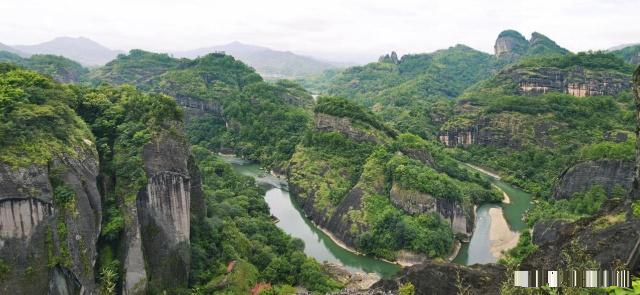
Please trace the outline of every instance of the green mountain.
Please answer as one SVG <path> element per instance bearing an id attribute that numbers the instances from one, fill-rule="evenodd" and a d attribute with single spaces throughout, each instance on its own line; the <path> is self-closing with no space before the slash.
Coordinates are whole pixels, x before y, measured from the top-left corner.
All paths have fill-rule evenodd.
<path id="1" fill-rule="evenodd" d="M 286 234 L 274 224 L 263 196 L 265 192 L 251 178 L 239 175 L 218 157 L 211 141 L 246 140 L 243 144 L 269 148 L 276 158 L 288 143 L 295 145 L 295 135 L 276 133 L 307 126 L 301 123 L 308 114 L 300 105 L 311 98 L 298 86 L 284 81 L 273 85 L 266 83 L 250 68 L 228 56 L 213 55 L 195 60 L 190 71 L 170 72 L 155 84 L 146 80 L 149 87 L 159 87 L 179 76 L 219 79 L 215 89 L 203 92 L 211 96 L 189 97 L 222 104 L 231 130 L 226 133 L 216 128 L 225 128 L 219 113 L 199 113 L 204 108 L 186 107 L 190 123 L 183 127 L 184 112 L 175 99 L 164 94 L 141 92 L 130 86 L 114 86 L 102 84 L 98 87 L 61 84 L 43 75 L 0 62 L 0 89 L 2 118 L 0 122 L 0 145 L 4 151 L 0 156 L 0 173 L 3 190 L 0 199 L 3 216 L 11 216 L 12 223 L 3 223 L 3 239 L 11 235 L 0 250 L 0 291 L 30 294 L 46 293 L 49 288 L 74 288 L 109 294 L 121 289 L 127 293 L 188 292 L 193 288 L 205 293 L 235 294 L 248 292 L 261 282 L 268 282 L 278 289 L 288 290 L 298 285 L 314 292 L 325 293 L 337 290 L 341 285 L 328 276 L 319 263 L 303 254 L 303 242 Z M 183 88 L 166 86 L 167 91 L 186 94 L 196 81 Z M 35 219 L 29 214 L 9 214 L 4 208 L 21 212 L 39 212 Z M 34 282 L 24 284 L 22 277 L 27 271 Z M 259 140 L 272 141 L 275 137 L 282 143 L 272 146 Z M 251 137 L 264 134 L 266 139 Z M 306 95 L 302 100 L 293 95 Z"/>
<path id="2" fill-rule="evenodd" d="M 627 46 L 625 47 L 617 50 L 609 51 L 613 54 L 623 59 L 628 63 L 636 65 L 640 65 L 640 44 L 636 44 L 634 45 Z"/>
<path id="3" fill-rule="evenodd" d="M 460 239 L 467 239 L 472 231 L 474 222 L 473 211 L 474 204 L 501 201 L 502 195 L 491 189 L 490 183 L 483 178 L 460 167 L 435 143 L 426 141 L 412 134 L 398 134 L 391 128 L 382 123 L 378 117 L 364 108 L 346 100 L 332 97 L 320 97 L 314 112 L 314 126 L 297 147 L 288 167 L 288 177 L 291 193 L 306 213 L 315 223 L 328 230 L 343 242 L 361 252 L 391 260 L 404 258 L 403 250 L 423 259 L 448 256 L 453 246 L 454 236 Z"/>
<path id="4" fill-rule="evenodd" d="M 470 48 L 462 45 L 457 46 L 427 54 L 406 55 L 396 62 L 386 59 L 363 66 L 349 68 L 328 78 L 324 92 L 333 95 L 347 97 L 370 108 L 385 120 L 390 122 L 393 127 L 403 132 L 408 131 L 423 135 L 435 132 L 435 127 L 443 114 L 439 110 L 444 110 L 449 102 L 448 98 L 456 97 L 469 86 L 490 75 L 500 67 L 500 62 L 488 54 Z"/>
<path id="5" fill-rule="evenodd" d="M 309 57 L 300 55 L 287 51 L 278 51 L 264 47 L 245 44 L 238 42 L 233 42 L 225 45 L 203 48 L 187 51 L 174 53 L 176 57 L 195 58 L 204 56 L 210 53 L 221 52 L 228 54 L 256 69 L 257 72 L 266 79 L 270 80 L 288 78 L 295 78 L 319 74 L 326 70 L 337 68 L 337 66 L 329 62 L 319 60 Z"/>
<path id="6" fill-rule="evenodd" d="M 458 100 L 450 118 L 440 127 L 439 138 L 449 147 L 464 146 L 459 152 L 462 158 L 499 170 L 511 181 L 543 196 L 550 196 L 552 186 L 563 171 L 577 162 L 585 160 L 585 155 L 590 153 L 589 149 L 608 144 L 619 145 L 632 144 L 631 133 L 634 126 L 630 76 L 633 68 L 612 54 L 598 53 L 581 53 L 555 57 L 530 58 L 505 68 L 496 75 L 469 88 Z M 616 159 L 626 159 L 626 155 L 613 153 L 602 157 Z M 609 135 L 621 133 L 619 140 Z"/>
<path id="7" fill-rule="evenodd" d="M 75 83 L 80 82 L 89 71 L 77 62 L 60 56 L 48 55 L 33 55 L 28 58 L 23 58 L 16 54 L 5 51 L 0 51 L 0 62 L 10 62 L 51 77 L 57 81 L 67 83 Z"/>
<path id="8" fill-rule="evenodd" d="M 537 32 L 532 33 L 531 39 L 527 40 L 519 32 L 512 30 L 507 30 L 500 33 L 494 45 L 495 56 L 500 59 L 504 59 L 510 61 L 514 61 L 520 58 L 534 56 L 566 55 L 570 52 L 566 49 L 562 48 L 549 38 Z"/>
<path id="9" fill-rule="evenodd" d="M 309 120 L 308 109 L 313 103 L 312 98 L 306 91 L 293 82 L 279 81 L 272 83 L 265 82 L 253 69 L 229 56 L 221 53 L 214 53 L 193 60 L 172 58 L 165 54 L 157 54 L 133 49 L 129 55 L 123 55 L 101 68 L 96 69 L 89 74 L 90 80 L 95 83 L 133 84 L 142 89 L 163 93 L 173 96 L 182 105 L 197 113 L 189 118 L 187 126 L 194 140 L 207 142 L 209 148 L 217 150 L 233 149 L 240 155 L 259 161 L 267 166 L 282 167 L 293 151 Z"/>

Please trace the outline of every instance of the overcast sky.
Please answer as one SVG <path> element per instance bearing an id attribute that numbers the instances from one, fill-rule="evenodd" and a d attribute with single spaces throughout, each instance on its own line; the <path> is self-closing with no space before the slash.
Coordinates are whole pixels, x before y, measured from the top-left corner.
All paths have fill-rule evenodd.
<path id="1" fill-rule="evenodd" d="M 533 31 L 541 32 L 572 51 L 608 48 L 619 44 L 640 42 L 640 0 L 464 0 L 389 0 L 385 1 L 327 0 L 170 0 L 0 0 L 0 42 L 7 44 L 32 44 L 46 41 L 58 36 L 87 37 L 114 49 L 141 48 L 156 51 L 186 50 L 238 41 L 335 60 L 365 62 L 394 49 L 400 54 L 427 52 L 461 43 L 486 52 L 493 52 L 493 44 L 498 33 L 504 29 L 516 29 L 528 38 Z"/>

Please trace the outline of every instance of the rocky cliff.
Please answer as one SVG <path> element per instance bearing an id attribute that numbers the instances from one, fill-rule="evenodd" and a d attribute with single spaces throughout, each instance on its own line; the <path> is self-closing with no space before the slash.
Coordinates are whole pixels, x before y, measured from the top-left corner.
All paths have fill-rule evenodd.
<path id="1" fill-rule="evenodd" d="M 494 53 L 496 57 L 501 58 L 513 59 L 522 56 L 526 51 L 529 45 L 529 42 L 519 32 L 511 30 L 508 30 L 501 32 L 496 40 L 494 47 Z"/>
<path id="2" fill-rule="evenodd" d="M 358 142 L 363 142 L 365 141 L 375 143 L 382 143 L 381 136 L 379 131 L 365 124 L 362 124 L 350 118 L 344 117 L 338 117 L 322 113 L 316 113 L 314 120 L 314 124 L 315 130 L 323 132 L 336 131 Z"/>
<path id="3" fill-rule="evenodd" d="M 187 286 L 190 262 L 190 248 L 189 244 L 191 212 L 191 204 L 198 205 L 195 211 L 202 215 L 203 200 L 192 200 L 192 191 L 195 197 L 201 198 L 199 178 L 193 179 L 190 174 L 194 171 L 193 163 L 190 159 L 189 149 L 184 139 L 167 134 L 163 134 L 154 138 L 151 142 L 144 146 L 142 156 L 147 177 L 147 186 L 139 192 L 134 203 L 126 205 L 130 219 L 126 226 L 126 250 L 124 267 L 125 271 L 124 294 L 138 294 L 146 292 L 154 292 Z"/>
<path id="4" fill-rule="evenodd" d="M 530 143 L 542 147 L 550 147 L 554 146 L 553 138 L 549 135 L 551 131 L 563 128 L 563 125 L 551 120 L 547 120 L 543 117 L 535 118 L 518 113 L 504 112 L 503 113 L 488 115 L 477 115 L 473 118 L 461 124 L 451 122 L 442 126 L 438 138 L 446 147 L 466 146 L 474 144 L 480 145 L 504 148 L 520 149 L 525 144 Z"/>
<path id="5" fill-rule="evenodd" d="M 421 264 L 412 266 L 404 269 L 402 273 L 393 279 L 384 279 L 373 284 L 372 289 L 379 292 L 387 292 L 396 293 L 401 285 L 406 283 L 410 283 L 414 285 L 416 295 L 437 294 L 500 294 L 500 283 L 505 280 L 508 275 L 504 266 L 496 264 L 491 264 L 466 266 L 450 263 L 445 263 L 432 261 L 428 261 Z"/>
<path id="6" fill-rule="evenodd" d="M 629 205 L 626 200 L 608 200 L 596 215 L 581 219 L 575 222 L 569 222 L 557 220 L 540 221 L 534 226 L 532 234 L 533 241 L 539 249 L 524 259 L 520 266 L 520 270 L 548 269 L 587 268 L 614 269 L 618 267 L 625 267 L 633 271 L 638 269 L 638 245 L 640 241 L 640 223 L 637 217 L 628 213 Z"/>
<path id="7" fill-rule="evenodd" d="M 344 197 L 338 204 L 333 206 L 329 205 L 321 206 L 322 202 L 317 189 L 308 189 L 308 187 L 297 181 L 300 179 L 318 177 L 314 175 L 306 175 L 301 178 L 293 176 L 293 174 L 298 174 L 303 167 L 304 163 L 299 163 L 292 161 L 288 169 L 289 189 L 291 194 L 302 208 L 305 213 L 314 223 L 323 228 L 328 230 L 332 235 L 350 247 L 356 247 L 356 236 L 357 232 L 350 230 L 354 227 L 359 228 L 358 232 L 366 229 L 361 225 L 354 222 L 349 216 L 349 212 L 363 209 L 363 199 L 365 192 L 360 188 L 356 186 L 350 189 Z M 352 177 L 344 171 L 339 172 L 346 178 Z M 332 168 L 328 166 L 323 166 L 322 170 L 327 171 Z M 314 186 L 323 185 L 319 183 Z"/>
<path id="8" fill-rule="evenodd" d="M 541 56 L 560 55 L 569 54 L 568 50 L 559 46 L 555 42 L 544 35 L 534 31 L 528 41 L 522 34 L 513 30 L 507 30 L 500 33 L 494 45 L 494 53 L 497 58 L 502 60 L 513 61 L 523 57 L 532 56 Z"/>
<path id="9" fill-rule="evenodd" d="M 610 71 L 594 71 L 579 67 L 567 69 L 562 69 L 549 67 L 525 68 L 513 67 L 505 70 L 498 75 L 507 77 L 517 85 L 518 94 L 529 95 L 536 95 L 551 92 L 555 92 L 566 93 L 574 96 L 581 97 L 599 95 L 616 95 L 624 90 L 629 89 L 631 83 L 627 75 L 621 73 Z"/>
<path id="10" fill-rule="evenodd" d="M 588 190 L 592 187 L 598 185 L 603 187 L 606 193 L 610 196 L 616 187 L 623 189 L 628 192 L 632 188 L 634 165 L 632 161 L 612 160 L 599 160 L 597 161 L 591 161 L 580 163 L 567 169 L 561 174 L 553 190 L 553 198 L 558 199 L 565 199 L 570 198 L 573 194 Z"/>
<path id="11" fill-rule="evenodd" d="M 450 223 L 453 232 L 462 235 L 463 238 L 470 238 L 473 232 L 475 216 L 471 208 L 466 209 L 458 202 L 453 201 L 441 198 L 436 198 L 428 194 L 402 188 L 399 184 L 394 183 L 390 191 L 390 196 L 391 200 L 396 207 L 400 208 L 405 212 L 413 215 L 422 213 L 435 212 Z"/>
<path id="12" fill-rule="evenodd" d="M 95 149 L 92 145 L 77 149 L 78 155 L 62 155 L 54 158 L 49 165 L 31 165 L 24 167 L 14 167 L 0 162 L 0 260 L 8 269 L 0 281 L 0 294 L 94 294 L 96 290 L 93 270 L 96 257 L 96 242 L 100 231 L 101 209 L 101 198 L 96 187 L 96 178 L 98 174 L 98 163 Z"/>

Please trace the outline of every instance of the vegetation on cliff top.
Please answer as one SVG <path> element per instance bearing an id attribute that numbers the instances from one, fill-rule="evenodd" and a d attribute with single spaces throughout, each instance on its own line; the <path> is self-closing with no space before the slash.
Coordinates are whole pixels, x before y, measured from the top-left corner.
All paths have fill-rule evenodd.
<path id="1" fill-rule="evenodd" d="M 67 83 L 80 82 L 89 71 L 81 65 L 74 61 L 61 56 L 47 55 L 33 55 L 28 58 L 22 58 L 16 54 L 4 51 L 0 51 L 0 62 L 10 62 L 25 68 L 36 71 L 44 75 L 52 77 L 54 80 Z"/>
<path id="2" fill-rule="evenodd" d="M 97 273 L 101 273 L 100 284 L 104 287 L 117 285 L 123 277 L 121 266 L 123 257 L 121 240 L 126 224 L 132 217 L 127 215 L 128 208 L 135 205 L 136 198 L 140 190 L 144 189 L 147 183 L 147 178 L 142 157 L 142 148 L 154 138 L 163 134 L 178 138 L 182 136 L 180 131 L 176 128 L 182 119 L 182 112 L 173 99 L 165 95 L 142 93 L 131 86 L 115 87 L 104 85 L 98 88 L 74 87 L 76 98 L 73 105 L 77 113 L 89 124 L 96 139 L 100 163 L 100 176 L 106 180 L 101 188 L 103 201 L 102 227 L 98 244 Z"/>
<path id="3" fill-rule="evenodd" d="M 166 55 L 150 53 L 134 49 L 130 54 L 122 56 L 91 74 L 92 80 L 96 83 L 103 81 L 117 84 L 132 83 L 142 88 L 173 96 L 180 100 L 191 100 L 195 102 L 208 103 L 219 110 L 210 110 L 198 115 L 187 121 L 187 128 L 193 140 L 211 149 L 230 148 L 243 157 L 258 161 L 267 166 L 281 166 L 288 160 L 307 125 L 310 115 L 308 109 L 312 103 L 312 97 L 295 83 L 282 81 L 273 84 L 265 82 L 253 69 L 225 54 L 213 53 L 193 60 L 181 59 L 174 59 Z"/>
<path id="4" fill-rule="evenodd" d="M 314 130 L 308 132 L 292 158 L 289 172 L 290 180 L 296 191 L 299 201 L 309 203 L 308 198 L 312 198 L 313 210 L 326 219 L 332 218 L 338 208 L 354 190 L 362 192 L 362 208 L 349 210 L 344 216 L 352 226 L 348 233 L 354 239 L 356 248 L 364 253 L 394 260 L 398 251 L 404 249 L 434 257 L 445 255 L 452 246 L 453 236 L 449 225 L 433 212 L 410 215 L 392 203 L 390 189 L 397 184 L 405 190 L 419 192 L 465 204 L 479 203 L 499 200 L 500 196 L 491 191 L 489 183 L 478 175 L 474 175 L 462 168 L 436 144 L 411 134 L 402 134 L 394 138 L 378 138 L 379 145 L 368 141 L 359 141 L 336 130 Z M 379 121 L 377 117 L 350 101 L 333 97 L 321 97 L 315 111 L 363 122 L 378 129 L 393 130 Z M 366 132 L 364 126 L 352 125 Z M 386 132 L 376 136 L 387 137 Z"/>
<path id="5" fill-rule="evenodd" d="M 92 153 L 94 140 L 92 135 L 87 126 L 74 112 L 70 107 L 74 100 L 74 94 L 71 89 L 37 73 L 19 68 L 9 64 L 0 63 L 0 111 L 2 115 L 0 119 L 0 160 L 13 166 L 27 166 L 33 164 L 46 165 L 54 156 L 71 155 L 77 155 L 81 151 Z"/>
<path id="6" fill-rule="evenodd" d="M 274 224 L 269 212 L 268 206 L 264 199 L 264 189 L 257 186 L 252 178 L 240 175 L 233 171 L 232 167 L 206 148 L 196 145 L 193 150 L 197 163 L 203 174 L 203 189 L 205 194 L 208 216 L 203 220 L 194 221 L 192 225 L 192 266 L 191 283 L 200 295 L 212 293 L 229 294 L 246 293 L 258 283 L 267 282 L 276 285 L 304 286 L 311 291 L 322 294 L 336 290 L 341 287 L 338 283 L 329 278 L 318 262 L 304 254 L 304 242 L 285 233 Z M 228 280 L 224 278 L 240 272 L 244 269 L 252 269 L 253 276 Z M 231 263 L 236 263 L 234 269 L 227 274 L 227 266 Z"/>

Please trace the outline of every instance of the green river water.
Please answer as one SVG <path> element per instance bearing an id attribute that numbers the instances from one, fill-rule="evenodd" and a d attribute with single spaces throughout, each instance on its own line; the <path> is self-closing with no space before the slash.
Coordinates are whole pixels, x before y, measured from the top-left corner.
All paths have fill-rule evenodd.
<path id="1" fill-rule="evenodd" d="M 319 261 L 327 261 L 343 265 L 352 272 L 360 272 L 375 273 L 385 278 L 391 277 L 400 270 L 400 266 L 370 257 L 356 254 L 345 249 L 340 246 L 308 220 L 303 214 L 301 209 L 294 204 L 287 189 L 286 181 L 267 173 L 257 165 L 234 157 L 224 156 L 225 160 L 231 164 L 237 172 L 255 178 L 258 184 L 263 185 L 267 190 L 265 197 L 271 212 L 279 221 L 276 225 L 292 236 L 303 240 L 305 244 L 305 253 Z"/>
<path id="2" fill-rule="evenodd" d="M 493 255 L 490 250 L 491 246 L 490 234 L 491 220 L 489 213 L 490 208 L 501 208 L 503 216 L 512 232 L 520 232 L 527 227 L 522 217 L 531 206 L 531 195 L 500 180 L 489 175 L 485 174 L 495 186 L 506 192 L 510 199 L 510 204 L 487 204 L 479 206 L 476 211 L 476 222 L 472 238 L 468 243 L 464 243 L 453 262 L 468 265 L 479 263 L 494 263 L 499 259 Z M 484 172 L 470 168 L 475 170 L 484 174 Z"/>
<path id="3" fill-rule="evenodd" d="M 226 161 L 232 165 L 237 172 L 254 178 L 258 183 L 267 189 L 265 199 L 269 206 L 272 215 L 280 219 L 276 225 L 292 236 L 303 240 L 305 244 L 305 253 L 321 262 L 326 261 L 341 264 L 351 271 L 360 272 L 376 273 L 382 277 L 390 277 L 400 270 L 399 265 L 354 253 L 343 248 L 337 244 L 328 236 L 308 220 L 292 200 L 289 194 L 286 181 L 268 173 L 257 165 L 232 156 L 222 156 Z M 497 258 L 491 255 L 489 233 L 491 219 L 488 213 L 490 208 L 502 206 L 505 219 L 512 231 L 519 231 L 526 227 L 521 218 L 530 205 L 530 195 L 499 180 L 492 178 L 492 182 L 506 192 L 510 197 L 512 203 L 499 205 L 494 204 L 481 206 L 477 209 L 475 230 L 470 242 L 464 244 L 454 262 L 465 264 L 496 262 Z"/>

